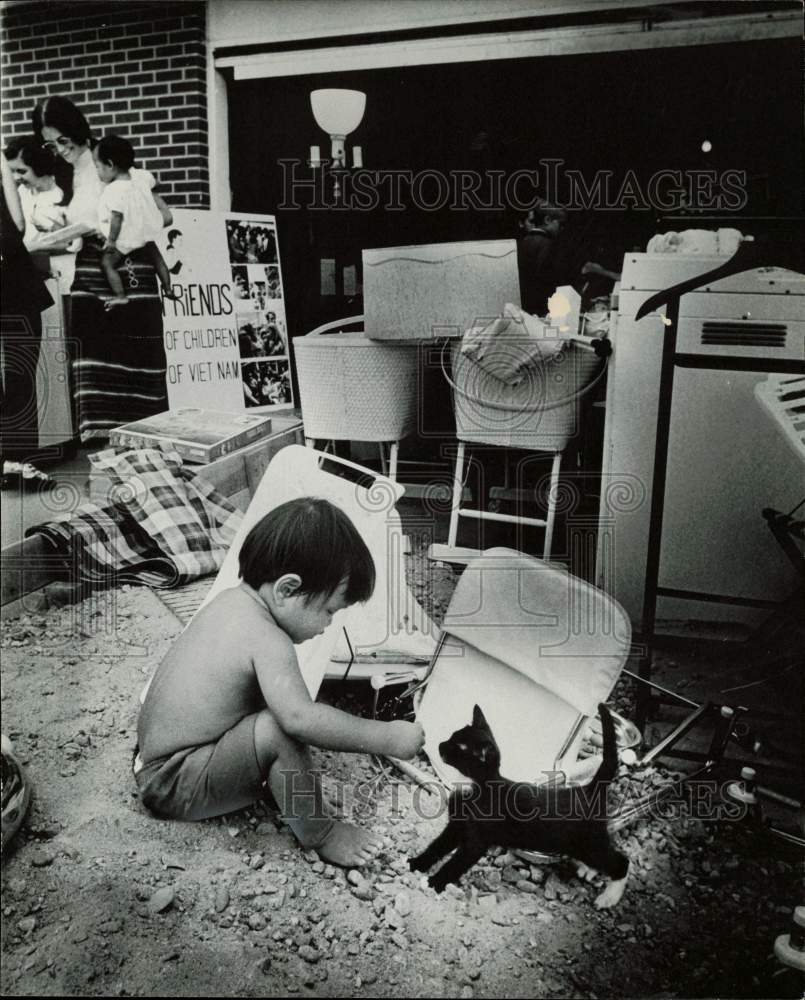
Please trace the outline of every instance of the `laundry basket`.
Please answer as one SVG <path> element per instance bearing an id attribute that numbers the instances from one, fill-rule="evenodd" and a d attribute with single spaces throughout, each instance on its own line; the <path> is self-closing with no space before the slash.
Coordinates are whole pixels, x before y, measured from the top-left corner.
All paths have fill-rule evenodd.
<path id="1" fill-rule="evenodd" d="M 461 352 L 461 343 L 454 343 L 452 350 L 452 378 L 445 376 L 452 386 L 458 439 L 470 443 L 485 443 L 499 446 L 553 452 L 562 451 L 578 429 L 579 398 L 590 388 L 594 376 L 603 363 L 590 346 L 572 341 L 542 362 L 523 369 L 523 381 L 513 386 L 501 380 Z"/>
<path id="2" fill-rule="evenodd" d="M 346 440 L 376 442 L 399 441 L 414 430 L 416 425 L 418 370 L 418 347 L 416 343 L 387 343 L 367 339 L 362 330 L 343 332 L 340 327 L 362 323 L 363 317 L 359 316 L 323 326 L 293 341 L 305 437 L 309 439 Z"/>

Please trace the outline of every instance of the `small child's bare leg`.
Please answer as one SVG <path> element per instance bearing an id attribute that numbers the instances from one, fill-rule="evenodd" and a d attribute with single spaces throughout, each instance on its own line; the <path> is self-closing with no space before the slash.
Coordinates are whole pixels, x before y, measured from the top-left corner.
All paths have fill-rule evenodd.
<path id="1" fill-rule="evenodd" d="M 129 304 L 129 300 L 125 294 L 124 286 L 121 278 L 115 267 L 123 257 L 119 251 L 111 250 L 103 250 L 101 257 L 101 265 L 110 288 L 114 294 L 114 298 L 106 302 L 104 308 L 110 310 L 116 306 Z"/>
<path id="2" fill-rule="evenodd" d="M 279 807 L 284 820 L 304 848 L 316 850 L 324 859 L 334 864 L 350 867 L 357 867 L 369 862 L 381 844 L 380 838 L 351 824 L 335 820 L 326 808 L 319 775 L 314 771 L 308 749 L 282 732 L 269 710 L 258 714 L 254 731 L 256 752 L 262 771 L 268 771 L 269 787 Z"/>
<path id="3" fill-rule="evenodd" d="M 164 297 L 175 300 L 181 297 L 173 292 L 171 276 L 163 257 L 156 243 L 152 242 L 148 242 L 145 247 L 156 270 L 163 292 Z"/>

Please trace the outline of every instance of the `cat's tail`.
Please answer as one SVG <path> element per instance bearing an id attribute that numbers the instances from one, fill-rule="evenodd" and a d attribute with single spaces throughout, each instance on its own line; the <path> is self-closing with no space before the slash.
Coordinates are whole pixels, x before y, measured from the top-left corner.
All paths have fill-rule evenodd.
<path id="1" fill-rule="evenodd" d="M 603 749 L 603 761 L 594 779 L 596 783 L 602 784 L 611 782 L 617 774 L 618 759 L 614 724 L 611 714 L 606 706 L 602 702 L 598 707 L 602 725 Z"/>

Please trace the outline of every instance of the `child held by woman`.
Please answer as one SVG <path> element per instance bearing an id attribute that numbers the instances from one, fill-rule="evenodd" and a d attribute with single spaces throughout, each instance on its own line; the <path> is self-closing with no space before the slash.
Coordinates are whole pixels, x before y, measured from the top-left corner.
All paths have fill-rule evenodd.
<path id="1" fill-rule="evenodd" d="M 172 215 L 162 198 L 154 192 L 155 179 L 149 171 L 134 167 L 134 150 L 130 143 L 122 137 L 111 135 L 101 138 L 93 152 L 96 169 L 100 179 L 105 185 L 98 204 L 99 229 L 105 238 L 101 265 L 114 296 L 104 304 L 107 310 L 129 303 L 117 267 L 125 255 L 139 248 L 145 248 L 155 268 L 165 297 L 175 299 L 169 270 L 155 241 L 163 227 L 172 223 Z"/>
<path id="2" fill-rule="evenodd" d="M 307 746 L 340 751 L 388 754 L 407 759 L 415 756 L 425 742 L 421 725 L 405 721 L 384 722 L 361 718 L 312 699 L 299 668 L 294 645 L 323 633 L 337 611 L 369 598 L 374 588 L 375 572 L 371 554 L 347 515 L 325 499 L 299 498 L 276 507 L 250 530 L 239 553 L 241 584 L 218 594 L 192 621 L 167 653 L 150 684 L 140 715 L 134 773 L 142 802 L 157 816 L 183 820 L 198 820 L 235 811 L 273 794 L 285 821 L 304 849 L 314 849 L 330 863 L 354 867 L 369 860 L 380 844 L 378 837 L 328 814 L 318 773 L 314 770 Z"/>

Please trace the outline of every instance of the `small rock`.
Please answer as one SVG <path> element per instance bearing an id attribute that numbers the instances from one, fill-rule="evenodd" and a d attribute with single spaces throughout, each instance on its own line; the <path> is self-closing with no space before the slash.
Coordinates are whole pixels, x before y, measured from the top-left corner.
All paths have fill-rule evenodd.
<path id="1" fill-rule="evenodd" d="M 22 934 L 29 935 L 37 928 L 37 921 L 35 917 L 25 917 L 17 922 L 17 927 Z"/>
<path id="2" fill-rule="evenodd" d="M 390 935 L 391 940 L 396 946 L 402 950 L 408 949 L 408 942 L 405 936 L 400 931 L 396 931 Z"/>
<path id="3" fill-rule="evenodd" d="M 303 945 L 299 948 L 298 955 L 305 961 L 312 964 L 317 963 L 321 957 L 321 953 L 316 949 L 308 945 Z"/>
<path id="4" fill-rule="evenodd" d="M 539 892 L 538 887 L 532 882 L 526 879 L 518 879 L 515 884 L 516 888 L 525 893 L 535 894 Z"/>
<path id="5" fill-rule="evenodd" d="M 31 854 L 31 863 L 37 867 L 44 867 L 52 864 L 56 856 L 54 852 L 48 848 L 39 846 L 34 849 Z"/>
<path id="6" fill-rule="evenodd" d="M 411 911 L 410 897 L 406 892 L 402 891 L 395 896 L 394 903 L 394 908 L 400 916 L 405 917 L 409 915 Z"/>
<path id="7" fill-rule="evenodd" d="M 214 908 L 217 913 L 222 913 L 229 906 L 230 898 L 229 890 L 226 887 L 222 886 L 216 889 L 214 903 Z"/>
<path id="8" fill-rule="evenodd" d="M 353 895 L 360 900 L 369 901 L 373 900 L 375 895 L 374 889 L 372 887 L 368 882 L 364 882 L 363 884 L 355 886 L 351 890 Z"/>
<path id="9" fill-rule="evenodd" d="M 173 888 L 169 886 L 160 888 L 153 893 L 148 902 L 148 908 L 150 913 L 155 914 L 163 912 L 172 906 L 175 897 L 175 893 Z"/>
<path id="10" fill-rule="evenodd" d="M 547 900 L 555 900 L 564 888 L 555 875 L 551 874 L 545 883 L 544 888 L 544 895 Z"/>
<path id="11" fill-rule="evenodd" d="M 27 887 L 27 883 L 25 879 L 18 877 L 9 879 L 7 886 L 7 890 L 13 897 L 20 898 L 25 895 Z"/>
<path id="12" fill-rule="evenodd" d="M 253 913 L 248 918 L 247 922 L 250 929 L 257 931 L 263 930 L 267 926 L 267 922 L 264 916 L 259 913 Z"/>
<path id="13" fill-rule="evenodd" d="M 492 891 L 500 888 L 502 881 L 501 872 L 497 869 L 491 869 L 484 874 L 484 881 L 487 887 Z"/>
<path id="14" fill-rule="evenodd" d="M 357 887 L 363 885 L 366 881 L 366 880 L 362 873 L 355 869 L 351 869 L 347 875 L 347 881 L 352 885 Z"/>

